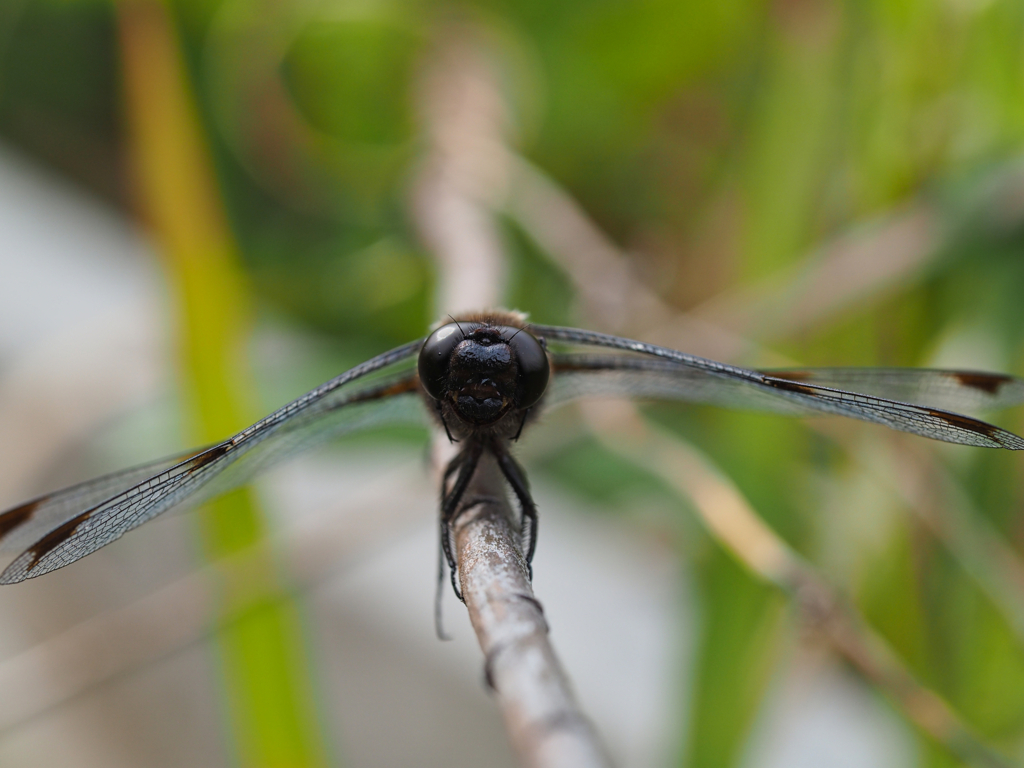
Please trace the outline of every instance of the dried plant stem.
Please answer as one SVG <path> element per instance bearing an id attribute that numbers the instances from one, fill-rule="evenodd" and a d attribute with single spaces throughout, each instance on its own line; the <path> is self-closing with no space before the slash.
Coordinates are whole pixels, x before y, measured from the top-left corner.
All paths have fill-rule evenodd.
<path id="1" fill-rule="evenodd" d="M 510 739 L 523 765 L 537 768 L 606 766 L 610 764 L 594 731 L 575 700 L 568 680 L 551 644 L 541 604 L 533 594 L 525 562 L 521 554 L 504 483 L 494 459 L 485 456 L 466 493 L 455 526 L 456 550 L 461 588 L 474 630 L 485 656 L 486 679 L 495 692 Z"/>
<path id="2" fill-rule="evenodd" d="M 922 201 L 825 243 L 781 276 L 753 285 L 720 293 L 684 314 L 667 303 L 633 271 L 630 255 L 612 240 L 569 193 L 537 167 L 506 146 L 508 188 L 498 204 L 573 280 L 586 317 L 608 332 L 629 335 L 727 361 L 748 355 L 762 343 L 815 325 L 867 296 L 876 296 L 914 282 L 939 252 L 942 239 L 941 212 Z"/>
<path id="3" fill-rule="evenodd" d="M 968 765 L 1006 768 L 1018 764 L 992 750 L 935 692 L 920 684 L 884 639 L 866 623 L 858 611 L 764 522 L 737 488 L 694 449 L 678 439 L 649 426 L 632 405 L 624 403 L 603 403 L 600 408 L 589 408 L 586 412 L 598 438 L 612 451 L 647 468 L 691 501 L 697 516 L 714 539 L 731 552 L 759 578 L 783 590 L 798 610 L 804 625 L 823 639 L 870 683 L 889 696 L 908 720 Z"/>
<path id="4" fill-rule="evenodd" d="M 552 648 L 543 611 L 532 590 L 503 476 L 492 457 L 485 455 L 471 481 L 454 521 L 455 549 L 462 594 L 484 655 L 487 680 L 496 695 L 510 739 L 522 765 L 538 768 L 607 766 L 608 760 L 590 724 L 578 707 L 566 676 Z M 421 108 L 429 146 L 413 192 L 413 212 L 422 238 L 436 256 L 439 268 L 438 297 L 439 315 L 500 305 L 505 264 L 492 197 L 508 183 L 504 134 L 508 127 L 505 100 L 485 47 L 471 26 L 454 25 L 439 37 L 437 48 L 421 83 Z M 441 439 L 434 446 L 435 466 L 443 467 L 452 456 L 452 445 Z"/>
<path id="5" fill-rule="evenodd" d="M 532 164 L 508 149 L 509 189 L 504 201 L 505 209 L 542 248 L 559 262 L 574 282 L 588 315 L 613 333 L 624 333 L 726 361 L 757 353 L 760 359 L 779 366 L 797 365 L 760 344 L 820 323 L 864 297 L 881 295 L 913 282 L 941 250 L 940 211 L 924 200 L 834 238 L 816 249 L 782 278 L 772 278 L 756 286 L 727 291 L 684 313 L 672 309 L 629 269 L 629 256 L 593 221 L 573 197 Z M 887 482 L 1000 609 L 1019 637 L 1024 639 L 1024 562 L 1000 533 L 986 524 L 984 516 L 970 513 L 971 501 L 948 473 L 936 470 L 934 458 L 904 441 L 898 453 L 886 452 L 882 440 L 873 440 L 871 452 L 858 451 L 845 430 L 816 422 L 812 427 L 860 455 L 858 461 Z M 1024 176 L 1018 172 L 992 191 L 991 209 L 1005 211 L 1006 222 L 1024 217 L 1019 201 Z"/>
<path id="6" fill-rule="evenodd" d="M 195 437 L 206 444 L 234 432 L 250 421 L 239 393 L 245 380 L 238 366 L 248 329 L 248 308 L 238 251 L 216 180 L 215 171 L 169 4 L 158 0 L 126 0 L 112 4 L 116 14 L 130 151 L 140 200 L 156 241 L 176 300 L 184 392 L 195 417 Z M 303 624 L 294 605 L 280 598 L 280 575 L 268 556 L 256 582 L 221 582 L 220 609 L 226 617 L 239 617 L 216 636 L 226 703 L 237 760 L 253 765 L 325 766 L 328 753 L 303 635 Z M 266 544 L 266 524 L 251 492 L 241 489 L 206 504 L 196 518 L 206 556 L 214 559 Z"/>

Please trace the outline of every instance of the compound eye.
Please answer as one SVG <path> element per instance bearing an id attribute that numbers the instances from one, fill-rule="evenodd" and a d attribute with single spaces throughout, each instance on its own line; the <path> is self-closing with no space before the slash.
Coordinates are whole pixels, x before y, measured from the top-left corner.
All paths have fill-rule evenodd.
<path id="1" fill-rule="evenodd" d="M 421 383 L 429 395 L 436 400 L 441 400 L 447 388 L 449 366 L 454 348 L 465 338 L 458 325 L 451 323 L 438 328 L 429 335 L 421 348 L 418 361 L 418 371 Z"/>
<path id="2" fill-rule="evenodd" d="M 520 408 L 528 408 L 537 403 L 545 392 L 548 383 L 550 370 L 547 354 L 539 341 L 526 331 L 518 330 L 507 340 L 517 359 L 520 381 Z"/>

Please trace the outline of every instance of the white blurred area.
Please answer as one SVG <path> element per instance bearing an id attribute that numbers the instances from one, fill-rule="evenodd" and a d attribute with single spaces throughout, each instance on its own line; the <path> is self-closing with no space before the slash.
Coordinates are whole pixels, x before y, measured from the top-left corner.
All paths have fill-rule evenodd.
<path id="1" fill-rule="evenodd" d="M 436 496 L 421 451 L 381 448 L 376 452 L 335 450 L 281 467 L 261 486 L 286 570 L 296 575 L 325 729 L 337 763 L 352 766 L 513 766 L 497 710 L 483 685 L 482 660 L 463 609 L 446 590 L 445 614 L 453 643 L 435 640 L 432 617 L 436 554 Z M 0 146 L 0 508 L 40 491 L 167 450 L 177 450 L 184 430 L 174 424 L 174 371 L 167 298 L 151 250 L 129 221 Z M 0 588 L 0 765 L 11 768 L 43 766 L 233 766 L 214 647 L 203 634 L 210 623 L 189 516 L 172 516 L 148 525 L 70 568 L 21 585 Z M 543 529 L 534 571 L 555 642 L 582 701 L 619 766 L 643 768 L 673 764 L 685 717 L 685 692 L 695 624 L 681 564 L 668 545 L 637 534 L 546 483 L 535 483 Z M 880 701 L 829 661 L 799 653 L 786 679 L 777 681 L 748 752 L 749 766 L 841 766 L 851 768 L 906 765 L 914 759 L 909 738 Z"/>

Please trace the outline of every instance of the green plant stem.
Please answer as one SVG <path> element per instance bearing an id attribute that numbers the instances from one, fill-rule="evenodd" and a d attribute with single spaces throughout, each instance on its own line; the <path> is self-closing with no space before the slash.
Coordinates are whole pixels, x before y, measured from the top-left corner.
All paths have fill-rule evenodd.
<path id="1" fill-rule="evenodd" d="M 180 56 L 176 34 L 168 9 L 160 0 L 124 0 L 116 4 L 123 61 L 126 111 L 129 123 L 135 174 L 144 213 L 158 243 L 176 303 L 184 391 L 195 416 L 194 437 L 205 443 L 219 440 L 245 426 L 248 420 L 239 394 L 243 357 L 241 351 L 248 324 L 248 309 L 236 253 Z M 256 580 L 239 581 L 224 570 L 218 597 L 226 623 L 217 640 L 238 763 L 248 766 L 317 766 L 325 764 L 325 752 L 311 688 L 300 617 L 292 600 L 288 599 L 271 555 L 265 554 Z M 265 539 L 265 525 L 252 493 L 244 488 L 207 505 L 198 516 L 205 555 L 213 561 L 259 544 Z"/>

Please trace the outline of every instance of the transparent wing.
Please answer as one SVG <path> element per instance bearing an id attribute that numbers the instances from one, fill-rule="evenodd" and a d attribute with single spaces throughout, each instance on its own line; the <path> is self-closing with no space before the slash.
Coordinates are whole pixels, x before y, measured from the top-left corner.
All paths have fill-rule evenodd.
<path id="1" fill-rule="evenodd" d="M 170 509 L 189 508 L 250 480 L 255 474 L 283 458 L 348 432 L 389 423 L 426 423 L 415 371 L 405 364 L 417 354 L 422 339 L 367 361 L 304 395 L 226 441 L 194 454 L 156 462 L 93 480 L 24 504 L 0 515 L 0 537 L 28 541 L 27 532 L 44 532 L 0 574 L 0 584 L 14 583 L 46 573 L 69 564 L 114 541 L 128 531 Z"/>
<path id="2" fill-rule="evenodd" d="M 851 369 L 828 369 L 817 379 L 813 371 L 765 372 L 732 366 L 645 343 L 583 330 L 548 326 L 530 326 L 531 332 L 551 342 L 565 342 L 590 351 L 553 352 L 554 380 L 546 402 L 554 404 L 585 395 L 675 399 L 745 409 L 765 410 L 790 415 L 834 414 L 885 425 L 890 428 L 948 442 L 985 447 L 1024 450 L 1024 439 L 987 423 L 925 403 L 904 402 L 870 393 L 826 386 L 824 382 L 838 383 Z M 938 394 L 946 386 L 943 404 L 983 402 L 1006 404 L 1016 402 L 1024 382 L 1008 377 L 962 372 L 957 386 L 956 372 L 943 372 L 944 379 L 926 370 L 920 376 L 898 375 L 874 380 L 875 391 L 917 395 Z M 596 353 L 595 348 L 620 350 L 622 354 Z M 864 369 L 862 380 L 869 379 L 870 369 Z M 968 397 L 972 388 L 980 390 L 978 394 Z M 892 369 L 879 369 L 890 374 Z"/>
<path id="3" fill-rule="evenodd" d="M 775 369 L 761 371 L 769 376 L 831 388 L 859 392 L 882 398 L 930 406 L 955 411 L 972 411 L 1000 409 L 1024 403 L 1024 381 L 1008 375 L 978 371 L 901 368 L 813 368 L 804 370 L 790 369 Z"/>
<path id="4" fill-rule="evenodd" d="M 167 457 L 96 478 L 38 497 L 0 514 L 0 551 L 10 551 L 24 548 L 45 533 L 62 524 L 72 517 L 104 500 L 116 495 L 141 482 L 165 471 L 207 449 L 203 448 L 171 457 Z"/>

